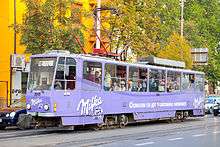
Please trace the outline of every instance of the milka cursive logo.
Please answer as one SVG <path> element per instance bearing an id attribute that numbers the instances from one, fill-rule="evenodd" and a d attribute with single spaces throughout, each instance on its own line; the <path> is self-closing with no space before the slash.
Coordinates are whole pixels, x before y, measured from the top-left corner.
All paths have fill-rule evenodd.
<path id="1" fill-rule="evenodd" d="M 101 97 L 94 96 L 94 97 L 91 98 L 93 99 L 86 99 L 88 100 L 82 99 L 81 99 L 77 107 L 77 111 L 80 111 L 80 114 L 83 115 L 88 115 L 99 116 L 103 113 L 103 109 L 100 106 L 103 102 L 101 98 Z"/>
<path id="2" fill-rule="evenodd" d="M 202 97 L 201 97 L 194 99 L 194 100 L 193 104 L 194 108 L 203 108 L 204 100 Z"/>
<path id="3" fill-rule="evenodd" d="M 38 105 L 38 104 L 42 103 L 42 99 L 38 98 L 34 99 L 31 99 L 31 105 L 34 106 Z"/>

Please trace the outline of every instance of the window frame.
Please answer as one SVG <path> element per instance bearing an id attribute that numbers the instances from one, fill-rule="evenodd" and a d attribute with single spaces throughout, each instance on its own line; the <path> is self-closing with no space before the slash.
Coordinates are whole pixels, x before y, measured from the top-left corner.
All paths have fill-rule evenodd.
<path id="1" fill-rule="evenodd" d="M 77 66 L 77 61 L 74 57 L 64 56 L 58 56 L 57 59 L 56 68 L 54 69 L 56 69 L 54 73 L 53 89 L 53 90 L 58 91 L 72 91 L 76 90 L 77 72 L 76 68 Z M 67 58 L 69 58 L 74 59 L 75 63 L 76 64 L 72 65 L 74 64 L 70 65 L 75 67 L 75 79 L 73 80 L 68 80 L 66 79 L 66 75 L 67 63 L 66 65 Z M 64 78 L 62 79 L 56 79 L 57 70 L 59 63 L 59 59 L 61 58 L 65 58 L 64 63 L 65 64 L 59 64 L 64 66 L 64 71 L 63 75 L 64 73 Z M 64 89 L 55 89 L 55 82 L 58 81 L 64 82 Z M 67 89 L 67 85 L 68 81 L 72 81 L 75 82 L 75 86 L 74 89 Z"/>
<path id="2" fill-rule="evenodd" d="M 181 88 L 182 84 L 181 86 L 182 82 L 182 72 L 180 71 L 170 70 L 166 70 L 166 92 L 171 93 L 175 92 L 179 92 L 182 90 L 182 86 Z M 168 77 L 170 71 L 171 73 L 172 71 L 173 75 L 177 76 L 175 78 L 179 78 L 180 81 L 179 82 L 179 89 L 177 90 L 174 89 L 174 91 L 168 91 Z M 178 76 L 175 75 L 179 75 L 179 77 Z"/>
<path id="3" fill-rule="evenodd" d="M 128 91 L 128 82 L 127 84 L 128 80 L 128 65 L 119 64 L 115 63 L 107 63 L 107 62 L 103 64 L 104 71 L 103 74 L 103 82 L 102 89 L 107 92 L 112 92 L 110 91 L 119 92 Z M 117 77 L 117 73 L 118 73 L 117 67 L 120 66 L 124 68 L 125 66 L 125 76 L 122 78 L 120 79 L 125 81 L 125 90 L 117 90 L 113 91 L 115 90 L 110 90 L 113 84 L 112 82 L 110 88 L 109 90 L 105 90 L 105 84 L 106 70 L 106 66 L 107 66 L 109 65 L 114 66 L 114 76 L 112 77 L 110 73 L 111 78 L 111 82 L 112 80 L 113 79 L 117 80 L 121 78 Z M 120 85 L 117 86 L 120 87 Z"/>
<path id="4" fill-rule="evenodd" d="M 128 66 L 128 72 L 127 76 L 128 74 L 127 81 L 127 91 L 134 92 L 140 92 L 138 93 L 142 92 L 149 92 L 149 69 L 148 67 L 144 67 L 140 66 L 139 66 L 132 65 Z M 146 79 L 141 79 L 140 72 L 141 74 L 140 70 L 144 70 L 148 72 L 146 72 L 147 74 L 147 83 L 146 87 L 147 86 L 145 90 L 143 91 L 143 88 L 142 91 L 137 91 L 139 90 L 135 91 L 129 90 L 129 84 L 128 82 L 133 79 L 131 72 L 130 72 L 133 67 L 134 70 L 134 68 L 138 69 L 133 71 L 137 72 L 135 71 L 139 72 L 138 73 L 137 83 L 138 85 L 140 80 L 142 82 Z M 143 83 L 142 84 L 142 89 L 143 87 Z"/>
<path id="5" fill-rule="evenodd" d="M 90 60 L 83 60 L 82 63 L 82 68 L 83 66 L 82 73 L 82 78 L 83 80 L 87 80 L 94 83 L 99 85 L 100 86 L 102 87 L 99 89 L 103 89 L 102 88 L 103 83 L 102 85 L 103 82 L 103 63 L 98 61 Z M 99 83 L 97 83 L 93 81 L 89 80 L 84 77 L 84 66 L 85 62 L 98 63 L 102 66 L 100 66 L 101 71 L 100 78 L 101 82 Z"/>
<path id="6" fill-rule="evenodd" d="M 148 71 L 148 81 L 149 91 L 147 92 L 160 93 L 166 93 L 167 92 L 166 88 L 167 82 L 167 69 L 153 68 L 149 68 Z M 160 69 L 162 72 L 163 70 L 164 75 L 161 76 L 165 77 L 161 79 L 164 80 L 164 91 L 159 91 L 159 89 L 157 91 L 151 91 L 150 86 L 151 72 L 153 70 L 157 70 L 158 73 Z M 160 84 L 161 83 L 157 83 L 159 84 L 158 87 L 159 88 Z"/>

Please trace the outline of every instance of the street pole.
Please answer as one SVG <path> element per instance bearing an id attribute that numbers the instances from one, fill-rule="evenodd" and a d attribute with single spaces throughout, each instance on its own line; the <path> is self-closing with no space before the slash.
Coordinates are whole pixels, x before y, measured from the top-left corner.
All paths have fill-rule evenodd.
<path id="1" fill-rule="evenodd" d="M 16 35 L 16 24 L 17 26 L 16 20 L 17 22 L 16 17 L 16 10 L 17 12 L 16 7 L 16 0 L 14 0 L 14 54 L 16 54 L 16 48 L 17 48 L 16 44 L 17 40 Z"/>
<path id="2" fill-rule="evenodd" d="M 100 43 L 101 35 L 101 29 L 100 31 L 101 27 L 101 0 L 97 0 L 97 10 L 96 25 L 96 36 L 97 34 L 96 39 L 96 49 L 100 49 L 101 47 L 101 41 Z"/>
<path id="3" fill-rule="evenodd" d="M 181 0 L 181 20 L 180 33 L 181 37 L 183 37 L 184 33 L 184 4 L 185 0 Z M 183 51 L 184 50 L 180 49 L 180 55 L 183 62 Z"/>
<path id="4" fill-rule="evenodd" d="M 184 4 L 185 0 L 181 0 L 181 26 L 180 30 L 181 36 L 183 36 L 184 30 Z"/>

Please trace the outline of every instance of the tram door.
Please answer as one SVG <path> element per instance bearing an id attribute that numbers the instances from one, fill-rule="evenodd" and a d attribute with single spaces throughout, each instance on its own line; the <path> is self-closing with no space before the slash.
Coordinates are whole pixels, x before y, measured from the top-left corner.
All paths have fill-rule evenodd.
<path id="1" fill-rule="evenodd" d="M 60 57 L 58 60 L 57 68 L 56 70 L 54 83 L 55 99 L 56 103 L 58 103 L 62 101 L 63 108 L 66 108 L 59 111 L 61 111 L 70 113 L 72 111 L 72 107 L 74 100 L 74 92 L 76 84 L 76 62 L 74 58 L 68 57 Z"/>

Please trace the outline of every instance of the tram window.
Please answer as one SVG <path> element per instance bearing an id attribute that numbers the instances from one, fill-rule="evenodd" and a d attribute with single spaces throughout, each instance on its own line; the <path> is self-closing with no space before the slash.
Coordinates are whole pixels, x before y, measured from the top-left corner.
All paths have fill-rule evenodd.
<path id="1" fill-rule="evenodd" d="M 91 62 L 85 61 L 83 67 L 83 78 L 85 79 L 101 85 L 102 81 L 102 64 L 98 62 Z"/>
<path id="2" fill-rule="evenodd" d="M 129 67 L 129 73 L 128 88 L 129 91 L 144 92 L 148 91 L 147 90 L 147 84 L 148 78 L 147 73 L 148 75 L 147 70 L 147 69 L 135 67 Z"/>
<path id="3" fill-rule="evenodd" d="M 75 89 L 75 85 L 76 69 L 76 63 L 74 58 L 71 58 L 69 57 L 65 59 L 65 57 L 60 57 L 58 61 L 58 63 L 56 73 L 54 87 L 55 90 L 65 90 L 65 89 L 69 90 L 73 90 Z"/>
<path id="4" fill-rule="evenodd" d="M 167 74 L 167 92 L 180 91 L 180 86 L 181 74 L 180 72 L 168 71 Z"/>
<path id="5" fill-rule="evenodd" d="M 182 85 L 181 83 L 182 90 L 188 89 L 192 89 L 195 88 L 195 75 L 193 74 L 188 74 L 184 73 L 181 79 L 181 81 Z"/>
<path id="6" fill-rule="evenodd" d="M 64 57 L 60 57 L 58 61 L 58 63 L 56 73 L 54 87 L 55 90 L 65 90 L 65 86 L 64 73 L 65 65 L 64 67 L 65 62 L 65 58 Z"/>
<path id="7" fill-rule="evenodd" d="M 152 92 L 164 92 L 165 90 L 165 71 L 163 70 L 152 69 L 150 70 L 149 85 L 149 91 Z"/>
<path id="8" fill-rule="evenodd" d="M 181 89 L 184 90 L 189 88 L 190 87 L 189 74 L 183 74 L 181 80 Z"/>
<path id="9" fill-rule="evenodd" d="M 126 72 L 126 66 L 117 65 L 113 64 L 106 64 L 105 67 L 105 73 L 104 90 L 107 91 L 126 91 L 126 80 L 127 82 L 126 77 L 127 77 Z"/>
<path id="10" fill-rule="evenodd" d="M 60 64 L 57 65 L 56 75 L 56 79 L 60 79 L 64 80 L 64 65 Z"/>
<path id="11" fill-rule="evenodd" d="M 65 81 L 63 80 L 55 80 L 54 87 L 55 90 L 64 90 L 65 88 Z"/>
<path id="12" fill-rule="evenodd" d="M 65 57 L 60 57 L 58 61 L 58 64 L 65 64 Z"/>
<path id="13" fill-rule="evenodd" d="M 66 83 L 66 88 L 67 90 L 71 90 L 75 89 L 76 72 L 76 66 L 75 66 L 76 64 L 75 59 L 71 58 L 67 57 L 69 58 L 66 58 L 66 63 L 65 74 L 65 78 L 67 85 Z"/>
<path id="14" fill-rule="evenodd" d="M 195 77 L 195 89 L 197 90 L 204 91 L 204 76 L 199 74 L 196 74 Z"/>
<path id="15" fill-rule="evenodd" d="M 69 58 L 69 56 L 66 60 L 66 65 L 76 65 L 76 62 L 74 58 Z"/>

